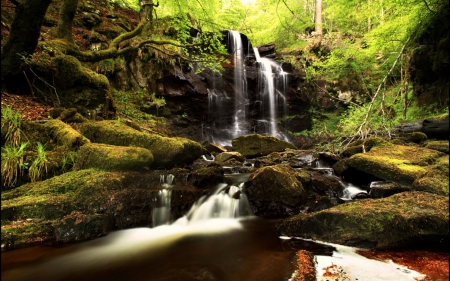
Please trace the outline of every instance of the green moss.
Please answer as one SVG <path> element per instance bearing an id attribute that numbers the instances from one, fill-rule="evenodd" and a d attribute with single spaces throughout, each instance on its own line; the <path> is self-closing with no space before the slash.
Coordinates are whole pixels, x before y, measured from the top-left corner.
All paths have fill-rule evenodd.
<path id="1" fill-rule="evenodd" d="M 129 147 L 100 144 L 86 144 L 80 148 L 77 157 L 77 163 L 75 167 L 77 169 L 95 168 L 109 170 L 141 170 L 151 165 L 153 161 L 153 156 L 149 150 L 139 147 Z"/>
<path id="2" fill-rule="evenodd" d="M 243 156 L 248 157 L 253 157 L 264 156 L 269 154 L 273 152 L 279 152 L 284 151 L 289 148 L 292 149 L 297 149 L 293 144 L 283 141 L 271 136 L 264 136 L 256 134 L 250 134 L 248 135 L 239 137 L 232 140 L 233 150 L 240 152 Z"/>
<path id="3" fill-rule="evenodd" d="M 370 152 L 357 154 L 349 158 L 345 162 L 345 164 L 353 168 L 376 176 L 385 180 L 393 181 L 401 184 L 410 185 L 416 180 L 419 175 L 427 171 L 427 166 L 434 163 L 439 157 L 444 156 L 440 152 L 424 148 L 406 146 L 394 145 L 389 146 L 373 147 Z"/>
<path id="4" fill-rule="evenodd" d="M 449 152 L 449 141 L 445 141 L 441 140 L 442 141 L 431 141 L 427 142 L 426 146 L 424 147 L 431 149 L 446 153 L 448 154 Z"/>
<path id="5" fill-rule="evenodd" d="M 87 68 L 82 66 L 80 62 L 74 57 L 67 55 L 56 56 L 56 57 L 52 59 L 51 66 L 56 71 L 55 76 L 57 84 L 60 88 L 67 89 L 72 87 L 75 85 L 83 85 L 92 87 L 96 89 L 109 89 L 109 82 L 107 78 L 103 75 L 97 73 Z"/>
<path id="6" fill-rule="evenodd" d="M 201 156 L 203 150 L 200 143 L 184 138 L 170 138 L 138 131 L 119 122 L 113 121 L 101 121 L 99 122 L 87 122 L 80 125 L 81 132 L 93 142 L 122 146 L 133 146 L 145 148 L 152 152 L 154 159 L 152 167 L 172 167 L 175 165 L 189 164 Z"/>
<path id="7" fill-rule="evenodd" d="M 57 119 L 47 121 L 44 127 L 48 128 L 50 135 L 54 142 L 58 143 L 59 145 L 67 147 L 70 149 L 76 149 L 85 144 L 90 143 L 90 140 L 85 137 L 81 134 L 75 130 L 69 125 Z"/>
<path id="8" fill-rule="evenodd" d="M 400 247 L 418 241 L 423 241 L 432 237 L 448 237 L 448 197 L 436 195 L 424 192 L 404 192 L 387 198 L 359 200 L 343 204 L 314 213 L 302 214 L 286 219 L 277 226 L 280 232 L 286 235 L 308 237 L 340 244 L 362 246 L 373 248 L 391 248 Z"/>

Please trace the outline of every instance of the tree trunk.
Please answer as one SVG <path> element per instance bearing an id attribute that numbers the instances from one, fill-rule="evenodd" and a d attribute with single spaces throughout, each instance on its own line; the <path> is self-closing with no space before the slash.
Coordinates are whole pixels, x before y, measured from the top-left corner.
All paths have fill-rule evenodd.
<path id="1" fill-rule="evenodd" d="M 74 41 L 72 35 L 72 24 L 76 11 L 78 3 L 78 0 L 64 0 L 63 4 L 60 11 L 58 24 L 57 29 L 57 37 L 61 39 L 64 39 L 72 43 L 74 43 Z"/>
<path id="2" fill-rule="evenodd" d="M 321 36 L 323 35 L 323 31 L 322 12 L 322 0 L 316 0 L 315 3 L 315 15 L 314 19 L 315 25 L 315 29 L 316 35 Z"/>
<path id="3" fill-rule="evenodd" d="M 40 35 L 41 28 L 47 9 L 51 2 L 51 0 L 24 0 L 17 5 L 15 14 L 12 22 L 9 36 L 2 49 L 1 56 L 1 88 L 7 90 L 19 82 L 19 86 L 22 81 L 17 79 L 19 75 L 23 79 L 23 71 L 25 64 L 23 57 L 28 57 L 33 54 L 34 51 L 37 46 Z"/>

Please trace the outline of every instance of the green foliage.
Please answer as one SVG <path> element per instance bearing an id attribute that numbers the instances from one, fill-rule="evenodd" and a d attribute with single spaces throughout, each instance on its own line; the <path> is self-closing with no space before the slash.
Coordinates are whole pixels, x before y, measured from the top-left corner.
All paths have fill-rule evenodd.
<path id="1" fill-rule="evenodd" d="M 68 171 L 72 170 L 75 165 L 75 156 L 76 156 L 75 152 L 71 151 L 70 152 L 63 156 L 61 163 L 61 171 L 64 173 Z"/>
<path id="2" fill-rule="evenodd" d="M 5 137 L 5 142 L 13 145 L 18 146 L 21 141 L 21 138 L 23 134 L 21 130 L 21 126 L 22 118 L 20 111 L 14 111 L 10 106 L 6 105 L 6 106 L 2 108 L 1 115 L 2 113 L 1 128 L 2 138 Z"/>
<path id="3" fill-rule="evenodd" d="M 29 176 L 31 180 L 31 182 L 35 182 L 40 180 L 42 179 L 44 175 L 48 173 L 48 168 L 49 162 L 46 156 L 46 152 L 44 147 L 39 141 L 37 144 L 36 153 L 36 157 L 32 163 L 29 168 Z"/>
<path id="4" fill-rule="evenodd" d="M 2 160 L 1 167 L 1 172 L 3 185 L 7 188 L 13 187 L 17 182 L 19 176 L 23 175 L 25 169 L 27 168 L 28 164 L 24 162 L 25 150 L 28 144 L 28 142 L 21 144 L 18 146 L 11 144 L 2 147 L 1 160 Z"/>

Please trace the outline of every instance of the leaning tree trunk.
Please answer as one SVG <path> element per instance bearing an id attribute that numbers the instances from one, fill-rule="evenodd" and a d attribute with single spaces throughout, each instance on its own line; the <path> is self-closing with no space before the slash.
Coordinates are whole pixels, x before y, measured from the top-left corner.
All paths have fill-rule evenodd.
<path id="1" fill-rule="evenodd" d="M 23 76 L 22 72 L 24 68 L 25 64 L 23 57 L 28 57 L 32 55 L 37 46 L 40 35 L 41 28 L 47 9 L 51 2 L 51 0 L 25 0 L 17 3 L 15 15 L 11 24 L 10 33 L 8 38 L 2 49 L 1 56 L 1 87 L 6 90 L 18 83 L 18 75 Z"/>
<path id="2" fill-rule="evenodd" d="M 76 11 L 78 4 L 78 0 L 64 0 L 62 7 L 60 11 L 58 24 L 57 29 L 57 37 L 61 39 L 64 39 L 72 43 L 74 43 L 74 41 L 72 35 L 72 24 Z"/>

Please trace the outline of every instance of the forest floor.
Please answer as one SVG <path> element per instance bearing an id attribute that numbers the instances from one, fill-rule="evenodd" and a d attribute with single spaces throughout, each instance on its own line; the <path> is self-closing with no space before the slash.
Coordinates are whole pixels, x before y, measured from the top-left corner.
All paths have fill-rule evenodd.
<path id="1" fill-rule="evenodd" d="M 22 120 L 30 121 L 34 121 L 48 119 L 50 115 L 49 111 L 54 108 L 52 107 L 41 103 L 38 99 L 31 96 L 25 95 L 18 95 L 10 94 L 3 92 L 1 94 L 1 105 L 2 109 L 8 105 L 11 108 L 15 111 L 20 111 L 22 116 Z"/>

